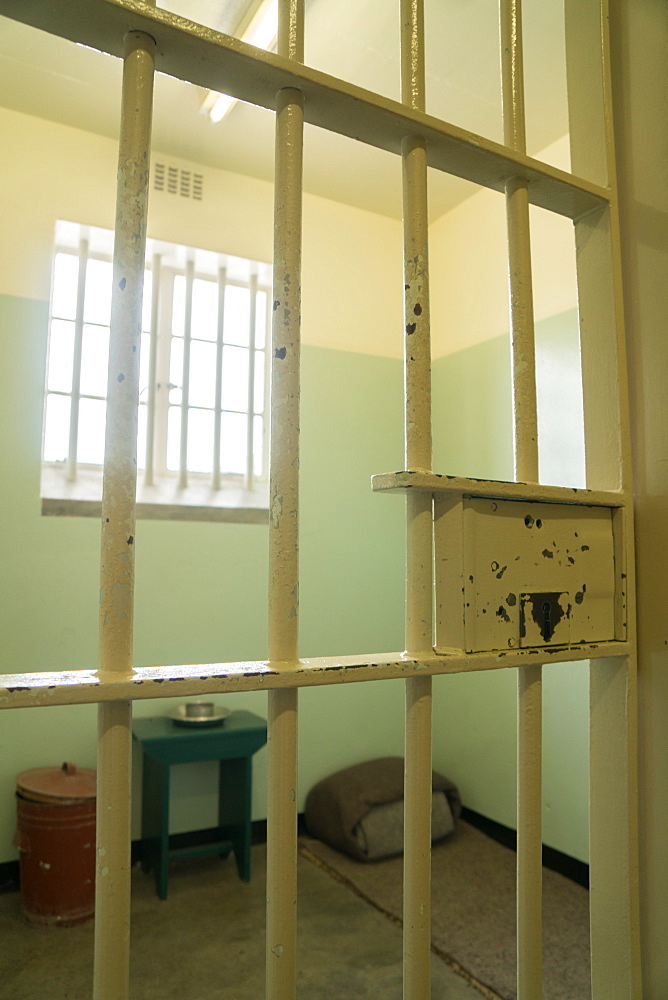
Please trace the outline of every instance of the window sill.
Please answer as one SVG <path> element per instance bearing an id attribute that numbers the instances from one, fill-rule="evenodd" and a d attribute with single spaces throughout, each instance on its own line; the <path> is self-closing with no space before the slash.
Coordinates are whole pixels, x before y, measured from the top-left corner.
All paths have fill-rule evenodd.
<path id="1" fill-rule="evenodd" d="M 249 491 L 231 482 L 218 490 L 213 490 L 207 477 L 198 478 L 193 475 L 187 487 L 181 489 L 175 480 L 167 480 L 149 487 L 142 483 L 140 474 L 137 487 L 137 519 L 224 522 L 262 524 L 268 523 L 268 489 L 266 484 L 259 484 Z M 77 482 L 70 482 L 65 479 L 62 467 L 43 466 L 41 480 L 42 516 L 58 516 L 101 517 L 102 475 L 99 469 L 84 469 L 79 471 Z"/>

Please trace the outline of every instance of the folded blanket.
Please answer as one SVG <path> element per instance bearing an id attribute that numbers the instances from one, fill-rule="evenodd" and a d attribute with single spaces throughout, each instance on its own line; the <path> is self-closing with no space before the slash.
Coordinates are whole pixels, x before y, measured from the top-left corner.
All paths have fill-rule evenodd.
<path id="1" fill-rule="evenodd" d="M 404 763 L 403 758 L 389 757 L 362 763 L 338 772 L 316 784 L 308 794 L 305 810 L 306 825 L 309 834 L 360 860 L 370 860 L 368 837 L 365 850 L 364 833 L 361 840 L 356 827 L 374 808 L 392 803 L 403 803 L 404 783 L 403 785 Z M 432 791 L 443 792 L 454 822 L 459 817 L 461 810 L 461 798 L 455 785 L 442 775 L 432 771 Z M 372 850 L 378 849 L 377 838 L 374 833 Z M 400 845 L 390 852 L 395 853 L 402 849 Z"/>
<path id="2" fill-rule="evenodd" d="M 393 802 L 373 807 L 360 821 L 353 831 L 361 852 L 366 860 L 376 860 L 403 852 L 404 830 L 404 799 Z M 454 831 L 455 823 L 448 800 L 443 791 L 432 792 L 431 825 L 431 840 L 436 842 Z"/>

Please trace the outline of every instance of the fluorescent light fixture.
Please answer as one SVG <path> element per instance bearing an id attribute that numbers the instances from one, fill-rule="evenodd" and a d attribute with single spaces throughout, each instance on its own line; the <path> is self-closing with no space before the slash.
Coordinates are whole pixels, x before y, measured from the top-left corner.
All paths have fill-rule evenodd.
<path id="1" fill-rule="evenodd" d="M 274 48 L 277 36 L 278 0 L 263 0 L 256 13 L 242 37 L 242 41 L 268 51 Z M 238 99 L 225 95 L 210 90 L 201 105 L 200 111 L 208 114 L 212 123 L 219 123 L 226 116 Z"/>

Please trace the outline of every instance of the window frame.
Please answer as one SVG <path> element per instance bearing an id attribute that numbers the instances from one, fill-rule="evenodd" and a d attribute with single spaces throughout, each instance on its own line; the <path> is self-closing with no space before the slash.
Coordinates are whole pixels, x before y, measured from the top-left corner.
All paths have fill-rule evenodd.
<path id="1" fill-rule="evenodd" d="M 268 264 L 148 239 L 145 270 L 159 277 L 151 283 L 151 304 L 144 303 L 144 320 L 149 316 L 149 323 L 142 322 L 142 339 L 148 335 L 149 355 L 144 386 L 140 391 L 140 407 L 146 407 L 146 446 L 142 456 L 138 440 L 137 516 L 155 519 L 244 521 L 265 523 L 268 519 L 269 368 L 271 328 L 271 289 Z M 102 250 L 88 238 L 92 231 L 96 243 L 114 237 L 111 231 L 59 222 L 61 236 L 65 226 L 66 238 L 58 238 L 58 228 L 52 255 L 52 281 L 49 310 L 41 458 L 41 482 L 42 514 L 52 515 L 98 516 L 101 511 L 102 464 L 79 461 L 77 452 L 78 412 L 80 399 L 107 399 L 79 391 L 83 327 L 90 325 L 84 317 L 86 267 L 91 259 L 112 263 L 112 245 Z M 229 286 L 250 289 L 249 345 L 237 345 L 248 352 L 248 409 L 232 411 L 222 405 L 221 377 L 224 347 L 232 346 L 224 338 L 220 322 L 215 342 L 217 381 L 214 407 L 195 406 L 182 398 L 181 402 L 170 401 L 170 389 L 179 388 L 170 378 L 170 359 L 176 335 L 173 330 L 174 285 L 178 276 L 217 283 L 219 309 Z M 201 409 L 214 413 L 214 447 L 220 448 L 220 425 L 226 412 L 246 413 L 246 467 L 244 472 L 223 472 L 214 457 L 212 472 L 199 472 L 187 468 L 187 438 L 181 442 L 180 469 L 169 468 L 167 445 L 169 410 L 175 406 L 190 413 Z M 49 388 L 49 366 L 52 347 L 52 323 L 61 319 L 74 323 L 73 376 L 70 391 Z M 68 454 L 63 461 L 44 459 L 47 418 L 47 401 L 51 395 L 73 400 L 75 423 L 70 410 Z M 55 264 L 58 253 L 78 258 L 76 318 L 58 316 L 54 311 Z M 255 410 L 254 377 L 257 353 L 264 355 L 262 411 Z M 260 469 L 254 468 L 256 454 L 253 449 L 254 427 L 258 416 L 262 422 Z M 256 347 L 257 316 L 256 312 L 264 294 L 264 345 Z M 151 406 L 153 410 L 152 449 L 148 447 Z M 212 261 L 217 261 L 217 273 L 212 273 Z M 78 246 L 71 234 L 78 233 Z M 245 267 L 248 276 L 239 276 Z"/>

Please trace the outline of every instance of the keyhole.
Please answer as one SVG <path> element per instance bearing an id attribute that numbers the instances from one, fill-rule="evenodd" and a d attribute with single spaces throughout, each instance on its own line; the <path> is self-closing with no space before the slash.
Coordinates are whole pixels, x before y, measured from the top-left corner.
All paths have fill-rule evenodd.
<path id="1" fill-rule="evenodd" d="M 543 619 L 543 623 L 541 631 L 541 635 L 546 643 L 551 639 L 553 632 L 553 628 L 551 620 L 551 603 L 546 601 L 542 606 Z"/>

